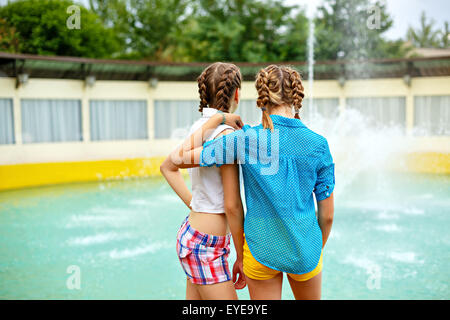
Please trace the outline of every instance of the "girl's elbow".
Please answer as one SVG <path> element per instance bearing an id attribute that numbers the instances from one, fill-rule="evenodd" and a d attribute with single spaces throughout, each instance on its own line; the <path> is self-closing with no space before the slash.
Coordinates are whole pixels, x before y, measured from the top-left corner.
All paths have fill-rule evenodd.
<path id="1" fill-rule="evenodd" d="M 224 208 L 227 215 L 234 216 L 238 216 L 241 214 L 242 210 L 241 206 L 240 206 L 236 204 L 225 204 L 225 208 Z"/>
<path id="2" fill-rule="evenodd" d="M 160 173 L 164 174 L 164 173 L 166 170 L 166 161 L 165 161 L 160 165 L 159 170 L 160 168 Z"/>
<path id="3" fill-rule="evenodd" d="M 160 166 L 160 170 L 161 174 L 166 175 L 164 174 L 171 170 L 171 167 L 169 158 L 166 158 Z"/>
<path id="4" fill-rule="evenodd" d="M 329 214 L 324 217 L 324 219 L 326 224 L 330 224 L 331 225 L 333 223 L 334 219 L 334 214 L 332 213 Z"/>

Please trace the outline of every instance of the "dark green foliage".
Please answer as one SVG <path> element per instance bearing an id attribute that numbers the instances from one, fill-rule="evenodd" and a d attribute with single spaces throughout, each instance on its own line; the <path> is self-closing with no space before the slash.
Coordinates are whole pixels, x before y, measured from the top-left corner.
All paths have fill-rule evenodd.
<path id="1" fill-rule="evenodd" d="M 308 20 L 303 7 L 287 5 L 281 0 L 89 0 L 89 10 L 80 5 L 81 13 L 81 29 L 69 30 L 66 25 L 68 7 L 74 3 L 70 0 L 17 0 L 0 7 L 0 50 L 47 55 L 78 56 L 101 58 L 107 57 L 127 59 L 141 59 L 184 62 L 199 61 L 269 62 L 276 61 L 305 61 L 307 57 Z M 367 21 L 371 14 L 368 10 L 374 2 L 367 0 L 327 0 L 318 9 L 315 24 L 315 60 L 357 59 L 404 57 L 408 51 L 402 40 L 388 41 L 383 35 L 394 24 L 382 2 L 376 2 L 381 14 L 380 27 L 374 29 L 368 28 Z M 448 24 L 447 31 L 433 36 L 433 42 L 438 41 L 448 47 Z M 419 32 L 411 31 L 411 37 Z"/>
<path id="2" fill-rule="evenodd" d="M 97 58 L 108 57 L 119 49 L 118 41 L 112 30 L 105 28 L 97 15 L 88 10 L 80 5 L 81 29 L 69 29 L 65 23 L 70 15 L 66 9 L 74 3 L 68 0 L 21 0 L 8 3 L 0 8 L 0 18 L 4 19 L 9 27 L 14 29 L 17 33 L 20 52 L 25 53 L 45 55 L 79 56 Z"/>

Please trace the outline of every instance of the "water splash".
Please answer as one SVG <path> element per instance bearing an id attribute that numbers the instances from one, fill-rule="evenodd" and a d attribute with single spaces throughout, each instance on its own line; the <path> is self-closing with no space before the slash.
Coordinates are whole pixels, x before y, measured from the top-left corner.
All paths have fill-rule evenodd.
<path id="1" fill-rule="evenodd" d="M 130 239 L 134 236 L 129 233 L 123 233 L 109 232 L 107 233 L 101 233 L 93 235 L 72 238 L 67 240 L 67 244 L 70 246 L 87 246 L 106 243 L 126 239 Z"/>
<path id="2" fill-rule="evenodd" d="M 371 171 L 373 182 L 373 191 L 381 193 L 387 192 L 389 187 L 387 173 L 394 163 L 400 165 L 404 155 L 406 146 L 405 141 L 407 138 L 402 127 L 393 125 L 373 126 L 369 118 L 365 116 L 357 110 L 347 109 L 335 118 L 327 118 L 318 114 L 313 117 L 306 118 L 305 122 L 310 129 L 322 135 L 327 138 L 332 155 L 336 164 L 336 180 L 339 181 L 334 193 L 337 195 L 345 191 L 359 178 L 362 173 Z"/>
<path id="3" fill-rule="evenodd" d="M 390 233 L 393 232 L 397 232 L 401 231 L 401 229 L 397 224 L 393 223 L 389 224 L 386 224 L 375 226 L 375 229 L 379 231 L 382 231 Z"/>
<path id="4" fill-rule="evenodd" d="M 111 250 L 107 255 L 112 259 L 122 259 L 133 258 L 141 255 L 154 253 L 161 250 L 166 249 L 172 248 L 173 246 L 172 244 L 166 241 L 159 241 L 152 243 L 146 243 L 133 248 L 128 248 L 120 250 L 116 249 Z"/>
<path id="5" fill-rule="evenodd" d="M 307 62 L 308 64 L 308 89 L 309 107 L 312 118 L 316 116 L 316 110 L 314 106 L 314 62 L 315 64 L 314 55 L 315 33 L 315 23 L 314 21 L 315 17 L 315 13 L 317 4 L 312 0 L 308 5 L 308 17 L 309 31 L 307 44 L 308 52 Z"/>
<path id="6" fill-rule="evenodd" d="M 423 264 L 424 262 L 424 260 L 418 259 L 418 255 L 414 252 L 408 252 L 391 252 L 389 255 L 390 258 L 395 261 L 406 263 L 414 263 Z"/>

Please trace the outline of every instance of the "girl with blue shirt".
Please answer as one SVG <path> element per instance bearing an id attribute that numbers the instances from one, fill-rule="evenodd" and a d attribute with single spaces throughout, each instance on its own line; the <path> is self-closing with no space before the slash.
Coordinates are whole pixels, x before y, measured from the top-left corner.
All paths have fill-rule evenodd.
<path id="1" fill-rule="evenodd" d="M 287 273 L 291 288 L 296 299 L 321 299 L 322 250 L 330 234 L 334 211 L 333 191 L 335 182 L 333 160 L 326 139 L 305 126 L 299 117 L 304 91 L 299 73 L 288 67 L 272 65 L 259 71 L 255 83 L 258 94 L 257 105 L 262 110 L 262 124 L 254 127 L 245 126 L 240 130 L 207 142 L 200 149 L 194 144 L 177 155 L 187 158 L 198 160 L 200 166 L 215 166 L 220 167 L 224 164 L 239 163 L 243 177 L 245 195 L 246 213 L 243 226 L 233 222 L 242 221 L 238 214 L 228 220 L 234 240 L 243 243 L 242 256 L 243 270 L 251 299 L 281 299 L 283 272 Z M 201 135 L 214 125 L 211 121 L 193 134 Z M 318 212 L 316 217 L 314 201 L 317 201 Z M 196 142 L 205 142 L 203 137 Z"/>

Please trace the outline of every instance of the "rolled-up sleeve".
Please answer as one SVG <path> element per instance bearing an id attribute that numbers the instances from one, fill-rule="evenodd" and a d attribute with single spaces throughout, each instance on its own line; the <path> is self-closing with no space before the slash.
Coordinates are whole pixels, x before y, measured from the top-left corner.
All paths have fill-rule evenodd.
<path id="1" fill-rule="evenodd" d="M 332 193 L 334 189 L 335 185 L 335 165 L 331 154 L 329 148 L 328 142 L 325 139 L 325 143 L 322 147 L 321 157 L 320 155 L 317 168 L 317 177 L 314 189 L 314 191 L 317 201 L 323 200 L 329 197 Z"/>

